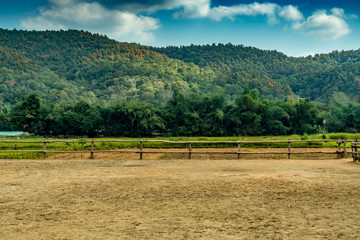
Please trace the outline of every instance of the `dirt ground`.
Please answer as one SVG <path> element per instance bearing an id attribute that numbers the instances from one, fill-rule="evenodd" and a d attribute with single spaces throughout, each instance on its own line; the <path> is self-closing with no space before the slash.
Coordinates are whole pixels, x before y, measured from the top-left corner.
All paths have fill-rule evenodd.
<path id="1" fill-rule="evenodd" d="M 61 155 L 45 160 L 0 160 L 0 239 L 155 239 L 360 239 L 360 164 L 353 163 L 351 159 L 337 159 L 331 155 L 326 159 L 276 159 L 266 158 L 248 159 L 244 157 L 240 160 L 234 159 L 212 160 L 203 155 L 198 159 L 163 159 L 172 157 L 167 155 L 160 160 L 156 154 L 151 157 L 156 160 L 107 160 L 112 157 L 97 153 L 94 160 L 87 159 L 72 159 L 65 155 L 58 159 Z"/>

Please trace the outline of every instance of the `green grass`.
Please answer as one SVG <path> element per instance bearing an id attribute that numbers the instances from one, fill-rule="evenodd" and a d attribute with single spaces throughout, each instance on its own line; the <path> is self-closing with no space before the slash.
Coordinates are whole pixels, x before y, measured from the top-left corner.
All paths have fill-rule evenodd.
<path id="1" fill-rule="evenodd" d="M 234 143 L 192 143 L 192 148 L 207 148 L 211 147 L 216 148 L 237 148 L 237 144 L 236 141 L 275 141 L 298 140 L 305 139 L 309 140 L 316 139 L 337 139 L 341 138 L 352 139 L 360 139 L 360 134 L 336 133 L 330 133 L 325 136 L 321 134 L 299 136 L 301 135 L 281 136 L 237 137 L 168 137 L 146 138 L 97 138 L 93 140 L 105 140 L 109 141 L 116 140 L 128 140 L 132 141 L 149 140 L 165 140 L 179 142 L 186 141 L 234 141 Z M 16 143 L 11 142 L 7 143 L 0 142 L 0 150 L 29 150 L 42 151 L 44 139 L 40 137 L 24 138 L 17 137 L 13 138 L 7 138 L 1 140 L 14 141 L 19 141 L 30 142 L 28 143 Z M 57 142 L 47 143 L 47 151 L 91 151 L 91 142 L 84 142 L 89 141 L 93 139 L 80 138 L 82 139 L 65 139 L 68 141 L 75 141 L 73 142 Z M 140 142 L 94 142 L 94 150 L 107 150 L 123 148 L 140 148 Z M 317 148 L 338 148 L 337 142 L 300 142 L 298 143 L 291 143 L 291 148 L 306 148 L 310 147 Z M 143 142 L 143 148 L 187 148 L 189 143 L 179 143 L 175 144 L 156 142 Z M 240 145 L 243 148 L 287 148 L 288 144 L 286 143 L 244 143 Z M 41 158 L 43 153 L 0 153 L 0 158 L 25 158 Z M 347 147 L 351 148 L 351 143 L 349 140 Z M 39 141 L 39 143 L 30 143 L 33 141 Z M 57 139 L 46 139 L 51 141 Z"/>
<path id="2" fill-rule="evenodd" d="M 165 153 L 157 157 L 158 160 L 161 160 L 171 155 L 170 153 Z"/>

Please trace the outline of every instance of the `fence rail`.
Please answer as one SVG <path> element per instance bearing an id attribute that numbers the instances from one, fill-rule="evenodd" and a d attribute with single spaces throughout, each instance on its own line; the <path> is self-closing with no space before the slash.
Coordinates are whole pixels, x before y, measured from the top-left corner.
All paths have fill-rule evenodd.
<path id="1" fill-rule="evenodd" d="M 43 154 L 43 159 L 46 159 L 48 153 L 90 153 L 90 158 L 95 159 L 95 153 L 104 153 L 108 152 L 115 153 L 134 153 L 139 154 L 140 161 L 143 157 L 143 154 L 151 154 L 149 153 L 164 154 L 168 153 L 170 154 L 177 153 L 188 154 L 188 158 L 191 159 L 193 154 L 235 154 L 239 160 L 241 155 L 248 154 L 248 155 L 261 154 L 287 154 L 288 159 L 290 159 L 291 155 L 302 154 L 336 154 L 338 158 L 342 158 L 346 157 L 350 154 L 354 155 L 354 148 L 357 153 L 357 148 L 352 147 L 352 151 L 347 151 L 347 142 L 357 142 L 357 140 L 337 139 L 327 139 L 305 140 L 282 140 L 260 141 L 244 141 L 240 140 L 236 141 L 179 141 L 157 140 L 76 140 L 78 141 L 70 140 L 48 140 L 44 139 L 43 141 L 24 141 L 4 140 L 0 140 L 0 143 L 5 143 L 14 144 L 14 150 L 0 150 L 0 153 L 38 153 Z M 292 151 L 291 143 L 315 142 L 336 142 L 338 146 L 336 151 L 311 151 L 306 152 Z M 274 143 L 287 143 L 287 151 L 277 152 L 272 151 L 264 152 L 249 152 L 241 151 L 243 146 L 246 144 L 271 144 Z M 186 144 L 185 151 L 155 151 L 144 150 L 144 143 L 155 143 L 178 144 Z M 95 143 L 112 143 L 139 143 L 139 150 L 123 150 L 119 149 L 113 150 L 95 150 Z M 48 145 L 57 142 L 79 144 L 91 143 L 91 150 L 73 150 L 69 151 L 61 150 L 48 150 Z M 234 147 L 234 151 L 193 151 L 193 144 L 234 144 L 237 148 Z M 42 150 L 17 150 L 17 143 L 29 143 L 42 144 Z"/>

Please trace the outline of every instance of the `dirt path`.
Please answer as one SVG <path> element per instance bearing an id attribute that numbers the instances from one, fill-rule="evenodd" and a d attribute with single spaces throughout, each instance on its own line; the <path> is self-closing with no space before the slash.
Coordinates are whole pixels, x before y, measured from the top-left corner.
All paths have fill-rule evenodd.
<path id="1" fill-rule="evenodd" d="M 0 239 L 173 239 L 360 239 L 360 180 L 360 165 L 352 163 L 351 159 L 329 160 L 275 160 L 271 159 L 211 160 L 108 160 L 97 159 L 93 160 L 0 160 Z"/>

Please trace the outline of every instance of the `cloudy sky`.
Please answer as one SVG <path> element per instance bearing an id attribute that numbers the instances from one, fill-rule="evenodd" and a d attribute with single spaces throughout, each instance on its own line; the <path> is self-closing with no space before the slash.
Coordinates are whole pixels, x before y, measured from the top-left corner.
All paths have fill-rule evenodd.
<path id="1" fill-rule="evenodd" d="M 278 50 L 290 56 L 304 56 L 316 53 L 326 53 L 335 50 L 360 49 L 360 5 L 359 1 L 339 0 L 276 0 L 262 1 L 238 0 L 110 0 L 0 0 L 0 28 L 13 29 L 41 30 L 80 29 L 105 34 L 110 38 L 120 41 L 135 42 L 147 45 L 158 46 L 223 43 L 241 44 L 268 50 Z"/>

